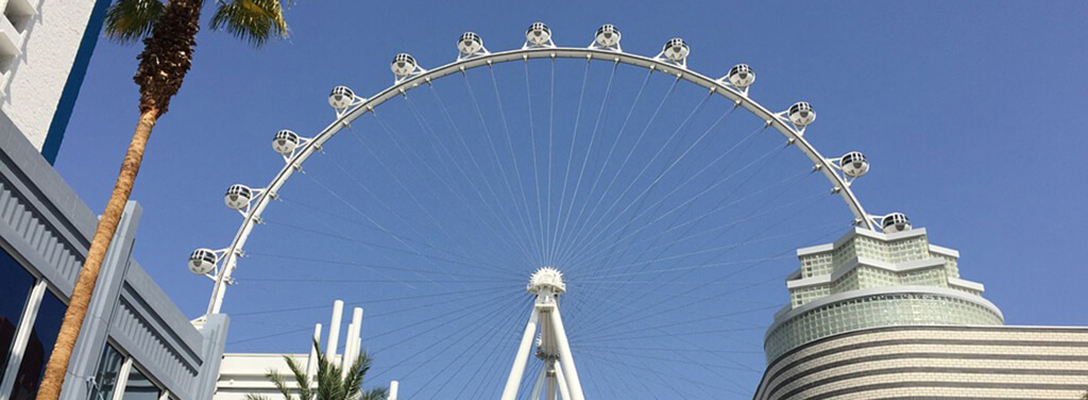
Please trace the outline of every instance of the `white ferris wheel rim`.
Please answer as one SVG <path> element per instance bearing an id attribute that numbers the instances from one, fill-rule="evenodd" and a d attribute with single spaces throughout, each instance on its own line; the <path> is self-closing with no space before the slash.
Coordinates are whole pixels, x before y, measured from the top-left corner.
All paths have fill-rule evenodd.
<path id="1" fill-rule="evenodd" d="M 497 52 L 485 52 L 470 56 L 459 57 L 456 61 L 429 70 L 419 69 L 406 77 L 394 79 L 394 84 L 368 98 L 360 97 L 347 109 L 337 113 L 337 118 L 315 136 L 304 139 L 290 156 L 285 158 L 285 164 L 269 183 L 261 189 L 255 189 L 249 206 L 242 210 L 243 220 L 229 247 L 220 250 L 214 274 L 208 274 L 215 282 L 207 312 L 199 321 L 212 314 L 220 313 L 226 287 L 231 281 L 231 275 L 254 226 L 258 224 L 262 213 L 276 193 L 305 162 L 329 140 L 354 121 L 391 99 L 435 80 L 479 67 L 515 61 L 527 61 L 531 59 L 564 58 L 621 63 L 667 74 L 703 87 L 732 101 L 736 107 L 743 107 L 783 135 L 791 145 L 796 145 L 814 164 L 814 169 L 821 171 L 832 185 L 832 193 L 838 193 L 854 215 L 854 223 L 864 229 L 876 230 L 872 215 L 867 214 L 860 201 L 850 187 L 852 182 L 840 174 L 834 159 L 825 158 L 804 136 L 804 127 L 796 129 L 783 112 L 774 112 L 749 97 L 746 91 L 731 85 L 726 78 L 715 79 L 687 68 L 686 62 L 676 63 L 662 57 L 650 57 L 624 52 L 618 48 L 610 49 L 593 46 L 582 48 L 544 45 Z"/>

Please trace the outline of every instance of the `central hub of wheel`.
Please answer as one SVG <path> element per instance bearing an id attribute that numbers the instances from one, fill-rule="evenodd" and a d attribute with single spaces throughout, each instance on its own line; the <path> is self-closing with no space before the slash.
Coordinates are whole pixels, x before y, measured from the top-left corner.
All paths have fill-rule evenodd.
<path id="1" fill-rule="evenodd" d="M 539 269 L 532 274 L 527 287 L 527 292 L 535 294 L 554 294 L 556 295 L 565 293 L 565 284 L 562 273 L 556 268 L 546 266 Z"/>

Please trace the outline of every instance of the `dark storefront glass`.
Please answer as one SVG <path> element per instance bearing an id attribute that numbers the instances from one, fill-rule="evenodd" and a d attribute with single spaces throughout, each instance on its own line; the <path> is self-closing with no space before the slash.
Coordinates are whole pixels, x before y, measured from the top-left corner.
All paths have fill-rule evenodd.
<path id="1" fill-rule="evenodd" d="M 107 344 L 98 365 L 95 377 L 95 384 L 92 389 L 89 399 L 94 400 L 111 400 L 116 386 L 118 375 L 124 361 L 125 357 L 117 351 L 111 346 Z"/>
<path id="2" fill-rule="evenodd" d="M 155 400 L 159 399 L 160 393 L 160 389 L 152 382 L 134 365 L 130 371 L 122 399 L 125 400 Z"/>
<path id="3" fill-rule="evenodd" d="M 27 297 L 35 281 L 33 277 L 7 253 L 0 249 L 0 377 L 4 374 L 6 366 L 19 322 L 24 309 Z"/>
<path id="4" fill-rule="evenodd" d="M 66 308 L 59 298 L 47 290 L 44 295 L 33 325 L 32 331 L 25 349 L 23 359 L 10 398 L 12 400 L 22 400 L 33 399 L 36 395 L 44 373 L 45 367 L 56 340 Z"/>

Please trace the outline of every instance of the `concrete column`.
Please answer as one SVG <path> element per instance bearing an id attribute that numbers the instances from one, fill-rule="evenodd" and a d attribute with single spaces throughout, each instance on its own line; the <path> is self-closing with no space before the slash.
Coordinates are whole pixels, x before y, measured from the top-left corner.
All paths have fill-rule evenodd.
<path id="1" fill-rule="evenodd" d="M 138 224 L 142 214 L 142 209 L 136 201 L 129 201 L 124 210 L 116 232 L 104 258 L 88 310 L 74 348 L 60 398 L 67 400 L 80 400 L 88 398 L 91 388 L 87 380 L 95 375 L 98 363 L 104 351 L 111 318 L 117 307 L 122 286 L 130 260 Z"/>

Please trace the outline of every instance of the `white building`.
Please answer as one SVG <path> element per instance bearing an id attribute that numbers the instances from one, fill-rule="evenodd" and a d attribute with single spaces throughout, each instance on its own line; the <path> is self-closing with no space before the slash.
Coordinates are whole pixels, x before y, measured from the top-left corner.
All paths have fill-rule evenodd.
<path id="1" fill-rule="evenodd" d="M 959 252 L 929 243 L 925 229 L 909 229 L 903 231 L 884 233 L 857 228 L 833 243 L 797 250 L 801 267 L 786 280 L 791 302 L 778 312 L 764 339 L 768 365 L 755 396 L 755 400 L 881 399 L 1037 399 L 1080 398 L 1088 388 L 1088 327 L 1038 327 L 1006 326 L 1000 309 L 982 297 L 983 285 L 960 278 Z"/>
<path id="2" fill-rule="evenodd" d="M 54 160 L 101 28 L 108 0 L 0 0 L 3 15 L 0 19 L 0 115 L 0 128 L 13 125 L 50 163 Z"/>
<path id="3" fill-rule="evenodd" d="M 248 394 L 265 395 L 275 399 L 281 395 L 267 377 L 268 373 L 274 371 L 285 378 L 286 383 L 293 389 L 299 388 L 292 376 L 285 357 L 291 357 L 298 365 L 306 368 L 312 382 L 317 369 L 317 352 L 312 350 L 310 354 L 229 353 L 225 353 L 221 362 L 214 400 L 244 400 Z M 362 308 L 356 307 L 352 310 L 351 319 L 345 332 L 342 328 L 343 316 L 343 302 L 338 300 L 334 304 L 327 337 L 324 343 L 325 356 L 346 371 L 362 351 L 361 331 L 362 327 Z M 393 380 L 389 385 L 389 396 L 386 400 L 396 400 L 399 383 Z M 322 340 L 322 324 L 315 324 L 313 340 L 320 344 Z M 344 344 L 344 354 L 337 354 L 337 349 L 340 343 Z M 382 385 L 371 382 L 363 382 L 367 388 Z"/>

